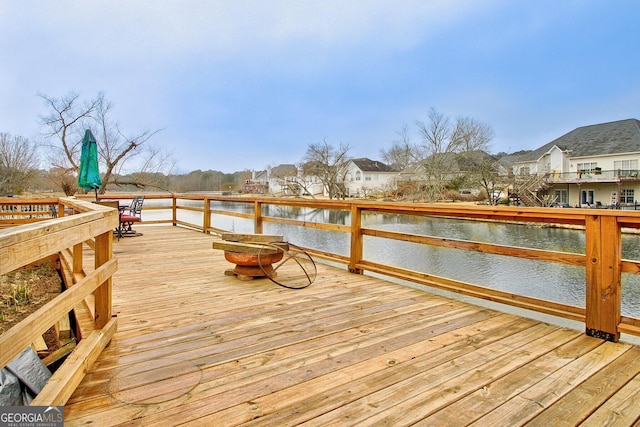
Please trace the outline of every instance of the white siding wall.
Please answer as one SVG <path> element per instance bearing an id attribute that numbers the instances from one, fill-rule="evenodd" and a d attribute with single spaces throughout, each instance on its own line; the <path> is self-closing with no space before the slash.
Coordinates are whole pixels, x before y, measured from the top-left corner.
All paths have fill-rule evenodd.
<path id="1" fill-rule="evenodd" d="M 549 172 L 560 172 L 560 173 L 564 172 L 564 159 L 565 157 L 563 152 L 559 148 L 555 147 L 551 150 L 549 157 Z"/>
<path id="2" fill-rule="evenodd" d="M 344 182 L 348 195 L 353 196 L 358 196 L 365 192 L 377 191 L 381 191 L 389 188 L 395 186 L 398 173 L 396 172 L 365 172 L 359 169 L 354 162 L 350 162 L 347 167 L 347 171 Z"/>
<path id="3" fill-rule="evenodd" d="M 640 165 L 640 153 L 631 153 L 626 155 L 597 156 L 584 157 L 578 158 L 574 158 L 570 159 L 570 171 L 575 173 L 578 169 L 578 163 L 591 163 L 595 162 L 603 171 L 611 170 L 615 170 L 614 162 L 620 160 L 636 160 Z"/>

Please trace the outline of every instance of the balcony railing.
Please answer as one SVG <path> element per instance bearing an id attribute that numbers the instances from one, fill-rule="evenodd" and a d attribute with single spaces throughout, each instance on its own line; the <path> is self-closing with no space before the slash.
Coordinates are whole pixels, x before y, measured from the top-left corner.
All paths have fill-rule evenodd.
<path id="1" fill-rule="evenodd" d="M 594 170 L 590 171 L 568 172 L 547 172 L 544 175 L 548 183 L 569 183 L 592 182 L 609 182 L 632 181 L 636 181 L 640 180 L 640 175 L 638 170 Z"/>

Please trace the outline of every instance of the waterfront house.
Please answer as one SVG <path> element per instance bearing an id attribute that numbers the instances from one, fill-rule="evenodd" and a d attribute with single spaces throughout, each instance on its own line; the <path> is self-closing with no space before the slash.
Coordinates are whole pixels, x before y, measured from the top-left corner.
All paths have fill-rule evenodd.
<path id="1" fill-rule="evenodd" d="M 293 164 L 280 164 L 280 165 L 273 167 L 269 170 L 269 188 L 271 193 L 285 196 L 300 195 L 300 187 L 297 167 Z"/>
<path id="2" fill-rule="evenodd" d="M 268 173 L 265 169 L 261 171 L 252 171 L 250 179 L 245 179 L 242 189 L 243 192 L 249 194 L 266 194 L 269 190 L 269 186 Z"/>
<path id="3" fill-rule="evenodd" d="M 580 127 L 528 153 L 517 156 L 507 156 L 500 161 L 509 165 L 514 177 L 514 191 L 525 205 L 541 205 L 544 197 L 559 205 L 589 207 L 612 207 L 626 209 L 635 209 L 640 191 L 640 181 L 638 176 L 640 157 L 640 121 L 631 119 Z"/>
<path id="4" fill-rule="evenodd" d="M 381 193 L 387 190 L 395 189 L 398 176 L 398 171 L 382 162 L 368 159 L 369 158 L 352 159 L 347 163 L 344 181 L 344 185 L 347 196 L 358 197 L 373 193 Z"/>
<path id="5" fill-rule="evenodd" d="M 325 187 L 320 177 L 318 176 L 317 171 L 322 169 L 322 167 L 318 165 L 318 162 L 313 161 L 302 164 L 298 171 L 298 180 L 300 184 L 300 195 L 313 195 L 311 196 L 327 195 Z"/>

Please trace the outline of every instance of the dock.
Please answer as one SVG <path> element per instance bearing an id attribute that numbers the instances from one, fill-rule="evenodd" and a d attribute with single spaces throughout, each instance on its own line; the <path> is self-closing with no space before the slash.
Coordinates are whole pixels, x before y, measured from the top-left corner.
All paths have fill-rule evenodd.
<path id="1" fill-rule="evenodd" d="M 368 275 L 354 274 L 319 262 L 316 281 L 304 289 L 286 289 L 264 278 L 243 281 L 223 273 L 230 267 L 222 252 L 211 249 L 216 236 L 181 227 L 142 226 L 142 236 L 113 239 L 113 253 L 119 264 L 113 279 L 113 313 L 118 319 L 118 329 L 65 406 L 65 425 L 145 425 L 268 426 L 419 425 L 423 426 L 608 425 L 634 425 L 640 417 L 640 348 L 627 343 L 605 341 L 575 330 L 466 303 Z"/>

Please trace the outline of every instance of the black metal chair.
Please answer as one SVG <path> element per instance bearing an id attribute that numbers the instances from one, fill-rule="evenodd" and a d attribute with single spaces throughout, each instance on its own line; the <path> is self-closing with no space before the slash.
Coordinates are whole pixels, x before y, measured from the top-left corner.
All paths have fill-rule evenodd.
<path id="1" fill-rule="evenodd" d="M 144 200 L 144 196 L 135 196 L 129 206 L 120 207 L 120 229 L 119 236 L 123 237 L 128 236 L 138 236 L 143 234 L 138 232 L 137 232 L 132 228 L 133 224 L 141 222 L 141 213 Z"/>

